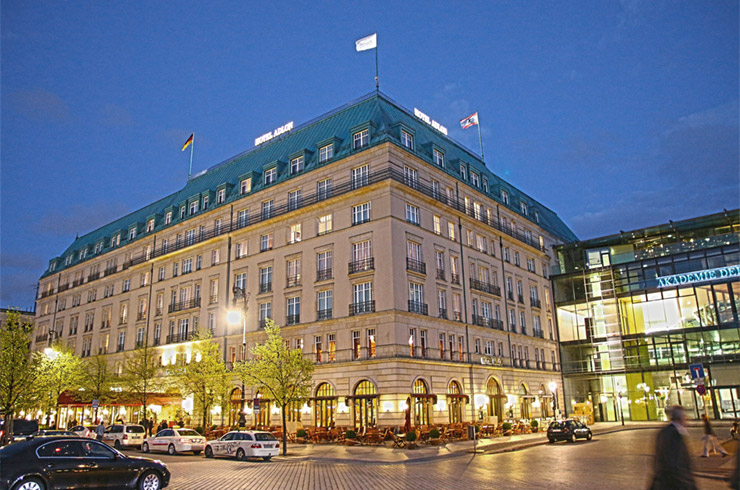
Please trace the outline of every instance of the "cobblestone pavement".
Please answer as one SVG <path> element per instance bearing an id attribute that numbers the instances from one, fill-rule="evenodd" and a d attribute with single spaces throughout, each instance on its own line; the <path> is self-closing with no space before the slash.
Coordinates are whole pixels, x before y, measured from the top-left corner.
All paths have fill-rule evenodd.
<path id="1" fill-rule="evenodd" d="M 602 489 L 648 488 L 656 429 L 645 429 L 621 432 L 599 436 L 590 442 L 583 441 L 576 444 L 560 443 L 499 454 L 463 454 L 431 461 L 391 464 L 362 461 L 342 463 L 275 458 L 271 463 L 255 460 L 246 462 L 218 459 L 214 460 L 185 455 L 177 456 L 159 455 L 153 456 L 166 462 L 172 474 L 171 488 L 178 490 L 191 489 L 270 489 L 401 489 L 416 488 L 433 489 L 534 488 L 595 488 Z M 699 460 L 701 430 L 691 429 L 690 448 L 696 464 L 704 475 L 722 475 L 732 468 L 732 458 L 712 458 Z M 700 489 L 727 488 L 727 482 L 701 477 L 698 481 Z"/>

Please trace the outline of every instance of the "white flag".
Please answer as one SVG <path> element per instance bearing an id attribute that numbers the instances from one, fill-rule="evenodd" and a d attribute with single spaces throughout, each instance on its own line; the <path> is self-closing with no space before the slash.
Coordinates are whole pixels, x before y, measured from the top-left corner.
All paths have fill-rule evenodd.
<path id="1" fill-rule="evenodd" d="M 356 51 L 359 52 L 367 50 L 377 48 L 377 32 L 371 35 L 360 39 L 356 41 Z"/>

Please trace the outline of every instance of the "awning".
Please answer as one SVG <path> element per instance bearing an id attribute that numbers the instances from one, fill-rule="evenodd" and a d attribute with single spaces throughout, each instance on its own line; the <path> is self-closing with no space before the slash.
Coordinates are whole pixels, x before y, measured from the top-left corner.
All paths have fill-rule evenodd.
<path id="1" fill-rule="evenodd" d="M 433 403 L 437 404 L 437 395 L 435 394 L 413 394 L 413 393 L 409 396 L 421 399 L 431 399 Z"/>
<path id="2" fill-rule="evenodd" d="M 465 394 L 448 394 L 446 395 L 448 399 L 464 399 L 466 403 L 469 402 L 469 396 Z"/>
<path id="3" fill-rule="evenodd" d="M 92 398 L 84 392 L 65 391 L 59 397 L 58 401 L 59 405 L 74 406 L 78 406 L 83 407 L 92 405 Z M 179 403 L 183 398 L 179 396 L 160 393 L 152 393 L 147 396 L 147 403 L 150 405 L 159 405 L 164 406 Z M 113 393 L 108 402 L 103 405 L 110 406 L 140 406 L 141 402 L 130 394 L 118 393 Z"/>

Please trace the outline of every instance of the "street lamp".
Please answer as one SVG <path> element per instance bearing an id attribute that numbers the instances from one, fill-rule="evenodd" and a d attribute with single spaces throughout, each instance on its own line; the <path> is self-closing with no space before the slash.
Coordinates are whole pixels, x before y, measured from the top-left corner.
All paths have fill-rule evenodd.
<path id="1" fill-rule="evenodd" d="M 227 321 L 231 324 L 238 324 L 241 319 L 242 327 L 242 345 L 241 360 L 244 361 L 246 357 L 246 323 L 248 308 L 248 302 L 250 295 L 244 288 L 234 285 L 232 290 L 234 297 L 234 303 L 241 298 L 242 302 L 242 311 L 230 311 L 227 316 Z M 243 382 L 242 383 L 240 409 L 241 418 L 244 417 L 245 399 L 245 388 Z"/>
<path id="2" fill-rule="evenodd" d="M 623 409 L 622 408 L 622 399 L 624 391 L 621 387 L 617 386 L 618 394 L 618 402 L 619 410 L 621 417 L 621 425 L 623 426 L 625 425 Z"/>
<path id="3" fill-rule="evenodd" d="M 552 401 L 554 415 L 556 416 L 557 414 L 556 412 L 558 408 L 557 389 L 557 385 L 558 384 L 553 381 L 551 381 L 548 386 L 550 390 L 553 395 L 553 403 Z"/>

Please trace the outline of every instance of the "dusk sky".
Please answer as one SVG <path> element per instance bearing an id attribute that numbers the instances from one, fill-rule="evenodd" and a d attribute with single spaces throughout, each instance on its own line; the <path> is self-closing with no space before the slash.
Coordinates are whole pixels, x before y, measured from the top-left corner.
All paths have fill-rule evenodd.
<path id="1" fill-rule="evenodd" d="M 60 255 L 75 238 L 181 188 L 187 180 L 189 152 L 179 151 L 191 132 L 195 132 L 194 173 L 253 147 L 254 138 L 291 120 L 298 125 L 374 90 L 374 51 L 355 52 L 354 40 L 378 32 L 380 90 L 407 108 L 417 107 L 450 129 L 450 136 L 478 153 L 477 130 L 461 130 L 457 120 L 479 111 L 487 167 L 555 211 L 583 239 L 740 207 L 740 170 L 738 146 L 738 0 L 400 2 L 215 2 L 11 1 L 1 2 L 1 40 L 0 307 L 32 308 L 36 283 L 52 258 Z"/>

